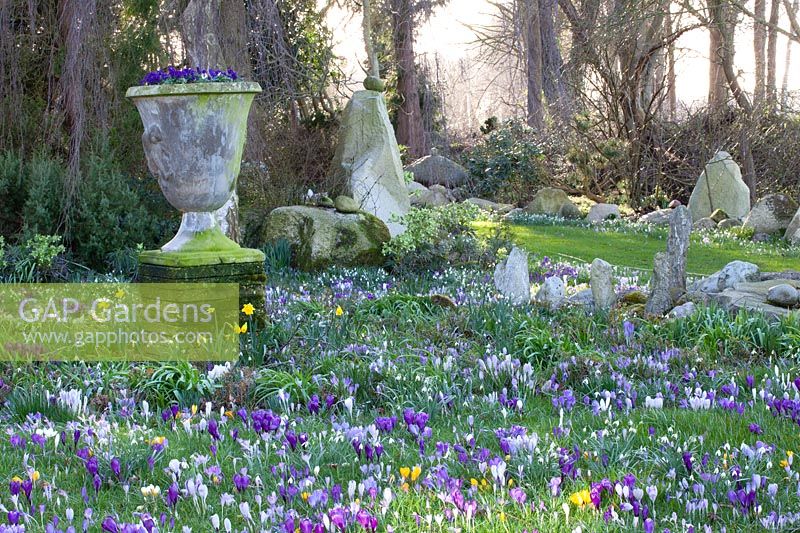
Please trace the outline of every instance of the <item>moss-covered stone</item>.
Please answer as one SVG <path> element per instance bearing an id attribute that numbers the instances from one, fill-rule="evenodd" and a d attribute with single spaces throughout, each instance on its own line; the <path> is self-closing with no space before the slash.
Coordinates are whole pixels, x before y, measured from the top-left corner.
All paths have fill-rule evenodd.
<path id="1" fill-rule="evenodd" d="M 334 205 L 337 211 L 344 213 L 356 213 L 360 211 L 360 207 L 358 203 L 351 197 L 342 195 L 336 197 L 334 201 Z"/>
<path id="2" fill-rule="evenodd" d="M 301 270 L 312 271 L 334 265 L 343 266 L 381 266 L 385 262 L 382 252 L 383 244 L 391 238 L 386 225 L 376 216 L 363 212 L 348 214 L 306 206 L 292 206 L 278 208 L 272 211 L 265 222 L 261 237 L 263 243 L 286 239 L 292 247 L 292 264 Z"/>
<path id="3" fill-rule="evenodd" d="M 373 76 L 369 76 L 364 80 L 364 85 L 365 89 L 372 91 L 383 92 L 385 89 L 385 81 L 377 77 Z"/>
<path id="4" fill-rule="evenodd" d="M 718 224 L 722 221 L 730 218 L 728 214 L 722 209 L 717 209 L 707 218 L 709 218 Z"/>
<path id="5" fill-rule="evenodd" d="M 146 264 L 182 267 L 236 263 L 259 262 L 264 263 L 264 253 L 258 250 L 242 248 L 235 242 L 225 236 L 219 228 L 216 227 L 210 230 L 199 232 L 190 240 L 185 243 L 180 251 L 149 250 L 141 253 L 139 257 L 140 264 Z"/>

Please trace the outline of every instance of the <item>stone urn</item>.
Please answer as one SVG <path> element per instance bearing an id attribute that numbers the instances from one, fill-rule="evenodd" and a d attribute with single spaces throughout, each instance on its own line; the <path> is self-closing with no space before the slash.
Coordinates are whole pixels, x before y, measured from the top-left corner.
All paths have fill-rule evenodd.
<path id="1" fill-rule="evenodd" d="M 214 212 L 225 205 L 235 190 L 246 136 L 247 120 L 252 101 L 262 88 L 255 82 L 210 82 L 205 83 L 171 84 L 130 87 L 125 95 L 136 105 L 144 126 L 142 140 L 149 170 L 157 177 L 159 185 L 168 202 L 182 213 L 181 225 L 176 235 L 160 249 L 143 252 L 140 257 L 141 262 L 175 267 L 263 261 L 263 253 L 257 250 L 245 249 L 224 235 L 215 218 Z"/>

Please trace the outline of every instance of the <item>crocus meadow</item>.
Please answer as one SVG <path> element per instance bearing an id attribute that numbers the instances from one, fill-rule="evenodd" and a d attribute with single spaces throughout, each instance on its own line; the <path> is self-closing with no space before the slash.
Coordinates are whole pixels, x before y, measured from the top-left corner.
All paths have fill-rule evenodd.
<path id="1" fill-rule="evenodd" d="M 800 368 L 796 365 L 800 324 L 796 318 L 773 324 L 756 315 L 731 316 L 720 310 L 703 308 L 690 318 L 668 321 L 646 319 L 634 304 L 603 314 L 572 307 L 554 311 L 532 306 L 513 307 L 495 293 L 489 272 L 467 267 L 420 275 L 393 275 L 380 270 L 331 270 L 313 276 L 292 272 L 272 272 L 267 289 L 267 321 L 255 322 L 252 306 L 242 305 L 241 359 L 235 364 L 41 364 L 1 368 L 3 402 L 0 466 L 5 488 L 0 494 L 0 531 L 205 532 L 441 531 L 622 532 L 790 531 L 800 529 L 800 465 L 794 461 L 800 415 Z M 564 278 L 571 294 L 585 287 L 587 268 L 542 258 L 532 271 L 533 284 L 554 273 Z M 619 273 L 620 290 L 634 290 L 643 283 L 635 272 Z"/>

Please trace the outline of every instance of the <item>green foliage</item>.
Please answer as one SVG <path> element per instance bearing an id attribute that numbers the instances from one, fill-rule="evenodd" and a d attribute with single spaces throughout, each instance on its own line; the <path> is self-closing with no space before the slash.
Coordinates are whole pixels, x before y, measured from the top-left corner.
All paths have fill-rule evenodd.
<path id="1" fill-rule="evenodd" d="M 3 194 L 0 205 L 6 213 L 18 213 L 17 217 L 0 218 L 0 234 L 18 241 L 32 243 L 35 236 L 60 234 L 69 229 L 64 240 L 78 263 L 97 268 L 105 267 L 110 254 L 139 243 L 151 246 L 159 242 L 168 230 L 169 220 L 165 221 L 167 210 L 163 196 L 150 193 L 146 184 L 125 175 L 119 170 L 112 152 L 102 149 L 102 156 L 89 155 L 78 179 L 78 192 L 64 220 L 65 198 L 64 184 L 67 176 L 65 165 L 54 157 L 38 152 L 28 163 L 21 162 L 11 151 L 0 155 L 0 190 Z"/>
<path id="2" fill-rule="evenodd" d="M 544 164 L 545 156 L 533 130 L 522 122 L 511 120 L 490 130 L 466 156 L 466 167 L 475 180 L 473 188 L 475 194 L 481 197 L 494 197 L 505 200 L 518 201 L 520 194 L 531 194 L 549 182 L 549 176 Z"/>
<path id="3" fill-rule="evenodd" d="M 406 227 L 406 231 L 394 237 L 384 245 L 383 252 L 394 266 L 401 269 L 441 268 L 448 265 L 478 261 L 486 251 L 485 246 L 478 238 L 471 224 L 480 215 L 480 209 L 470 203 L 455 203 L 429 209 L 413 208 L 400 220 Z"/>
<path id="4" fill-rule="evenodd" d="M 202 400 L 211 398 L 216 388 L 215 383 L 208 378 L 206 374 L 186 360 L 178 362 L 166 362 L 137 369 L 137 373 L 132 378 L 133 388 L 153 405 L 165 406 L 176 402 L 183 405 L 199 404 Z"/>
<path id="5" fill-rule="evenodd" d="M 162 214 L 153 213 L 154 206 L 148 206 L 146 198 L 139 189 L 142 185 L 119 171 L 113 162 L 113 155 L 102 158 L 93 156 L 88 159 L 79 189 L 79 196 L 73 213 L 69 239 L 78 261 L 97 268 L 105 266 L 109 255 L 121 247 L 130 247 L 142 242 L 149 247 L 157 244 L 165 230 Z"/>
<path id="6" fill-rule="evenodd" d="M 266 244 L 262 249 L 265 255 L 265 269 L 267 273 L 276 272 L 282 270 L 288 270 L 291 264 L 292 254 L 291 245 L 287 239 L 279 239 L 278 241 Z"/>
<path id="7" fill-rule="evenodd" d="M 29 415 L 40 414 L 52 422 L 57 423 L 66 423 L 74 418 L 73 414 L 66 408 L 55 402 L 51 402 L 48 398 L 46 393 L 41 387 L 16 387 L 6 399 L 5 413 L 12 420 L 18 423 L 24 423 Z"/>
<path id="8" fill-rule="evenodd" d="M 3 256 L 0 262 L 0 280 L 13 283 L 28 283 L 49 281 L 54 278 L 56 264 L 61 255 L 65 252 L 61 237 L 56 235 L 43 235 L 35 234 L 19 245 L 10 247 L 4 251 Z"/>

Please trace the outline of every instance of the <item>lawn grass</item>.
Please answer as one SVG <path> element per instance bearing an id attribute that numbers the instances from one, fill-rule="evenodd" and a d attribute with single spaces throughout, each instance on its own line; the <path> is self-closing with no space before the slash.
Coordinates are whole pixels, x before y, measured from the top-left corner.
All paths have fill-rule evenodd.
<path id="1" fill-rule="evenodd" d="M 648 271 L 652 269 L 654 255 L 666 247 L 664 232 L 655 232 L 651 234 L 607 230 L 602 232 L 587 227 L 563 225 L 510 224 L 509 229 L 514 241 L 529 251 L 543 256 L 576 259 L 587 263 L 598 257 L 614 265 Z M 742 245 L 734 241 L 703 243 L 701 237 L 693 236 L 689 253 L 687 269 L 690 274 L 707 275 L 719 270 L 731 261 L 740 260 L 755 263 L 764 271 L 800 270 L 800 250 L 767 245 L 759 247 Z"/>

